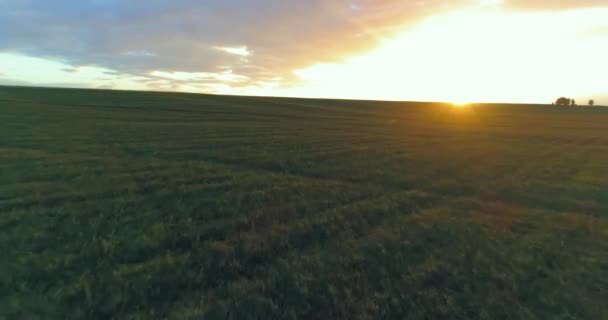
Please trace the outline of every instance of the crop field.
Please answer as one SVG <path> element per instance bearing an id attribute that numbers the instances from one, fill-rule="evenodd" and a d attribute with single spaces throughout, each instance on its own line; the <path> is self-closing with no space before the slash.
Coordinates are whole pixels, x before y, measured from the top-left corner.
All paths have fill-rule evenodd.
<path id="1" fill-rule="evenodd" d="M 525 105 L 475 105 L 462 109 L 443 104 L 218 96 L 168 93 L 0 87 L 0 319 L 608 319 L 608 109 Z"/>

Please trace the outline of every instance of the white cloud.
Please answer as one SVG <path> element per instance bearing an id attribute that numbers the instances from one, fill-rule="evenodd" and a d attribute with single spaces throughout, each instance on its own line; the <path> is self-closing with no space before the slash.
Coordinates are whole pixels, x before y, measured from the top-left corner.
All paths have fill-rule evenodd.
<path id="1" fill-rule="evenodd" d="M 244 82 L 249 80 L 249 77 L 241 75 L 235 74 L 230 70 L 225 71 L 220 73 L 198 72 L 183 72 L 161 71 L 157 70 L 149 73 L 150 76 L 180 81 L 204 81 L 213 80 L 223 82 L 230 82 L 234 83 L 239 82 Z"/>
<path id="2" fill-rule="evenodd" d="M 139 57 L 154 57 L 158 56 L 158 54 L 151 52 L 143 50 L 144 51 L 129 51 L 125 53 L 126 56 Z"/>
<path id="3" fill-rule="evenodd" d="M 252 55 L 252 53 L 248 48 L 247 46 L 235 47 L 227 47 L 215 46 L 214 49 L 230 54 L 245 57 L 247 57 Z"/>
<path id="4" fill-rule="evenodd" d="M 483 6 L 499 6 L 504 4 L 504 0 L 480 0 L 480 5 Z"/>
<path id="5" fill-rule="evenodd" d="M 144 90 L 149 89 L 144 82 L 150 78 L 124 73 L 119 73 L 114 70 L 106 68 L 94 66 L 74 66 L 63 62 L 11 53 L 0 53 L 0 68 L 4 73 L 0 75 L 0 83 L 11 83 L 15 82 L 32 85 L 57 85 L 77 87 L 94 87 L 115 88 L 137 90 Z"/>

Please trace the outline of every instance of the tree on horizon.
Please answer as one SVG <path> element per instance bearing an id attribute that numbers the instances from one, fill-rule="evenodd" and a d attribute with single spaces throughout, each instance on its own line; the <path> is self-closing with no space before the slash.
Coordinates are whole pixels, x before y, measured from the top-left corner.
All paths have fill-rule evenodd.
<path id="1" fill-rule="evenodd" d="M 560 106 L 567 106 L 571 105 L 571 99 L 564 97 L 560 97 L 560 98 L 556 100 L 555 105 Z"/>

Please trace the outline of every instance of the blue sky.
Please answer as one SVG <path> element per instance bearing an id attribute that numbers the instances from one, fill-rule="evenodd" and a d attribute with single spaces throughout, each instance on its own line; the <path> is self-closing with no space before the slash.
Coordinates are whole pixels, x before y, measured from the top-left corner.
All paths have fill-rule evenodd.
<path id="1" fill-rule="evenodd" d="M 412 73 L 409 79 L 404 75 L 421 63 L 411 63 L 439 47 L 430 42 L 446 42 L 445 31 L 426 32 L 429 40 L 414 43 L 408 39 L 431 20 L 436 19 L 442 27 L 458 21 L 447 19 L 456 12 L 474 12 L 473 21 L 480 21 L 475 30 L 483 30 L 486 19 L 477 19 L 481 14 L 514 13 L 513 23 L 535 14 L 543 16 L 550 25 L 559 17 L 596 16 L 594 24 L 574 22 L 571 30 L 556 31 L 555 36 L 564 37 L 581 32 L 591 34 L 573 36 L 575 42 L 600 53 L 608 42 L 608 19 L 602 24 L 608 5 L 605 1 L 534 1 L 460 0 L 448 1 L 352 0 L 237 0 L 205 1 L 183 0 L 0 0 L 0 83 L 13 84 L 186 91 L 233 94 L 258 94 L 368 98 L 443 100 L 455 99 L 458 94 L 446 92 L 451 84 L 413 83 L 421 74 Z M 552 93 L 548 87 L 540 96 L 531 95 L 522 88 L 521 93 L 501 94 L 498 90 L 490 95 L 469 98 L 473 99 L 545 102 Z M 604 92 L 591 85 L 589 92 L 572 82 L 573 92 L 564 92 L 569 88 L 556 85 L 555 95 L 569 95 L 581 99 L 608 96 L 608 82 Z M 378 65 L 378 69 L 363 75 L 365 69 L 351 61 L 376 52 L 384 52 L 382 57 L 393 57 L 389 65 Z M 434 62 L 422 61 L 428 71 L 438 78 L 454 79 L 454 72 L 460 72 L 459 77 L 466 78 L 463 70 L 444 67 L 433 71 Z M 575 71 L 574 59 L 586 59 L 577 54 L 572 60 L 562 61 L 572 72 L 569 77 L 587 77 L 604 70 Z M 536 71 L 534 61 L 527 61 L 531 73 L 549 69 L 549 64 Z M 391 43 L 394 39 L 411 44 L 407 49 Z M 354 83 L 350 81 L 354 72 L 363 79 L 374 79 Z M 386 55 L 385 47 L 401 48 L 394 55 Z M 392 69 L 399 69 L 401 74 L 385 77 Z M 453 61 L 446 50 L 446 59 L 436 56 L 438 60 Z M 411 88 L 398 86 L 394 82 L 403 82 Z M 326 71 L 311 74 L 310 69 Z M 379 91 L 375 86 L 392 89 Z M 330 77 L 333 85 L 325 83 Z M 455 66 L 461 60 L 453 60 Z"/>

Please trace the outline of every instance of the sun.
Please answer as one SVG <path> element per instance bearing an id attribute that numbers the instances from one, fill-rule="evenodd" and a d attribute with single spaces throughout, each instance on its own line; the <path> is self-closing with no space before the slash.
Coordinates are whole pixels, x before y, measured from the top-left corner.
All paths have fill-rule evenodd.
<path id="1" fill-rule="evenodd" d="M 466 101 L 461 101 L 455 100 L 451 102 L 451 103 L 454 108 L 466 108 L 470 106 L 470 103 Z"/>

